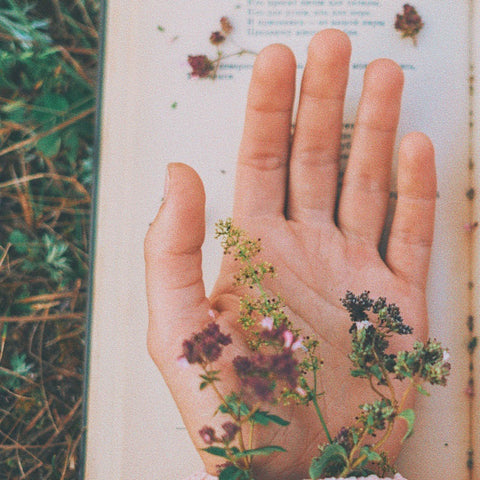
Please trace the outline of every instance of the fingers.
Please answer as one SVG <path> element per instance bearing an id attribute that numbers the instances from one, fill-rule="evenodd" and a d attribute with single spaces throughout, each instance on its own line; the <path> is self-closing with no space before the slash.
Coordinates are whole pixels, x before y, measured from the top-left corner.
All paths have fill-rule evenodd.
<path id="1" fill-rule="evenodd" d="M 148 347 L 153 358 L 158 360 L 162 351 L 171 351 L 171 344 L 177 339 L 187 338 L 196 326 L 208 317 L 209 303 L 205 296 L 201 265 L 201 249 L 205 233 L 205 195 L 202 183 L 196 172 L 186 165 L 177 163 L 168 165 L 168 178 L 165 199 L 154 221 L 151 225 L 145 239 L 146 282 L 149 313 Z M 170 348 L 163 348 L 167 344 Z"/>
<path id="2" fill-rule="evenodd" d="M 288 215 L 293 220 L 311 224 L 325 219 L 333 221 L 338 177 L 338 169 L 344 100 L 348 77 L 351 45 L 347 35 L 338 30 L 324 30 L 315 36 L 309 46 L 307 62 L 302 82 L 299 106 L 292 149 L 289 182 Z"/>
<path id="3" fill-rule="evenodd" d="M 295 88 L 295 75 L 296 69 L 294 56 L 287 47 L 280 45 L 271 45 L 263 50 L 256 59 L 252 75 L 248 96 L 244 131 L 239 153 L 234 202 L 234 218 L 267 214 L 283 215 L 284 207 L 291 124 L 291 114 Z"/>
<path id="4" fill-rule="evenodd" d="M 398 182 L 398 200 L 386 253 L 386 263 L 394 273 L 422 288 L 426 284 L 434 227 L 434 218 L 436 195 L 436 180 L 434 156 L 434 149 L 428 137 L 420 133 L 412 133 L 403 138 L 399 151 Z"/>
<path id="5" fill-rule="evenodd" d="M 384 225 L 389 195 L 392 156 L 399 115 L 403 82 L 403 74 L 399 66 L 391 60 L 381 59 L 373 62 L 367 67 L 364 78 L 364 85 L 356 119 L 351 152 L 344 178 L 338 213 L 338 224 L 343 232 L 357 236 L 372 244 L 378 245 Z"/>

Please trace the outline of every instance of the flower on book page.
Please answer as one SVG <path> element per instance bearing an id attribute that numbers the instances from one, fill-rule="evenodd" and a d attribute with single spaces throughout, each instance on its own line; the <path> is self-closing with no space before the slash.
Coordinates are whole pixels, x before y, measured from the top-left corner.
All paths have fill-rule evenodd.
<path id="1" fill-rule="evenodd" d="M 188 62 L 192 70 L 190 73 L 191 77 L 201 78 L 205 78 L 210 77 L 214 70 L 214 66 L 212 61 L 205 55 L 188 55 Z"/>
<path id="2" fill-rule="evenodd" d="M 422 19 L 414 7 L 406 3 L 403 7 L 403 12 L 396 15 L 395 29 L 401 32 L 403 38 L 411 37 L 413 41 L 416 45 L 416 37 L 421 30 L 424 26 Z"/>

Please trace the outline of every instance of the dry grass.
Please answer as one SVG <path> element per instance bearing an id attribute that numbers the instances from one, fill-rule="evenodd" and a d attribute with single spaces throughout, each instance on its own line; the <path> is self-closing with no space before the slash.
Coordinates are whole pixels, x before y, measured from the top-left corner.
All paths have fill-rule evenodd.
<path id="1" fill-rule="evenodd" d="M 89 265 L 89 244 L 92 173 L 94 169 L 93 154 L 95 87 L 98 42 L 99 0 L 49 0 L 35 2 L 20 0 L 0 0 L 0 479 L 71 479 L 80 477 L 80 448 L 83 432 L 82 419 L 87 281 Z"/>

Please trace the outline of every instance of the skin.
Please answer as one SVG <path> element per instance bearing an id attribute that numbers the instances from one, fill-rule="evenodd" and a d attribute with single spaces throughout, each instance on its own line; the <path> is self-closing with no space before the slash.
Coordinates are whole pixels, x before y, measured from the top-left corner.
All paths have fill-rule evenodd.
<path id="1" fill-rule="evenodd" d="M 282 293 L 291 321 L 307 335 L 317 335 L 325 365 L 321 373 L 322 409 L 333 437 L 342 426 L 351 424 L 361 403 L 374 398 L 366 381 L 349 376 L 349 320 L 339 300 L 348 289 L 357 294 L 369 289 L 373 298 L 383 296 L 400 307 L 406 323 L 414 327 L 414 335 L 401 337 L 393 348 L 409 348 L 415 338 L 425 339 L 428 324 L 425 291 L 433 233 L 436 184 L 433 146 L 427 136 L 417 132 L 406 135 L 400 143 L 398 171 L 398 201 L 384 257 L 380 256 L 378 248 L 384 225 L 390 188 L 392 155 L 400 110 L 403 75 L 399 66 L 387 58 L 373 61 L 365 71 L 363 91 L 358 108 L 352 147 L 336 214 L 335 205 L 343 110 L 351 47 L 348 37 L 338 30 L 326 30 L 317 34 L 310 43 L 293 140 L 290 135 L 295 75 L 295 58 L 287 46 L 271 45 L 259 54 L 254 65 L 247 104 L 244 132 L 238 157 L 233 220 L 252 237 L 262 239 L 262 259 L 274 264 L 279 275 L 265 284 L 272 293 Z M 219 427 L 226 419 L 210 417 L 220 402 L 211 389 L 200 392 L 197 367 L 181 369 L 176 361 L 183 341 L 211 321 L 207 312 L 213 308 L 223 331 L 231 333 L 234 341 L 217 364 L 222 371 L 221 391 L 226 394 L 237 386 L 229 364 L 234 356 L 248 351 L 237 321 L 239 297 L 245 292 L 231 284 L 237 265 L 225 256 L 213 293 L 207 298 L 202 278 L 201 249 L 205 233 L 205 195 L 201 180 L 194 170 L 183 164 L 169 164 L 166 198 L 147 234 L 145 244 L 147 290 L 150 317 L 147 348 L 169 386 L 195 445 L 204 448 L 197 431 L 206 424 Z M 282 445 L 288 452 L 263 458 L 255 473 L 262 480 L 306 478 L 310 461 L 325 438 L 312 407 L 276 407 L 272 410 L 291 421 L 290 427 L 257 429 L 253 445 Z M 386 447 L 393 459 L 397 456 L 404 425 L 396 429 Z M 215 475 L 219 458 L 200 452 L 208 472 Z M 404 387 L 399 383 L 399 396 Z"/>

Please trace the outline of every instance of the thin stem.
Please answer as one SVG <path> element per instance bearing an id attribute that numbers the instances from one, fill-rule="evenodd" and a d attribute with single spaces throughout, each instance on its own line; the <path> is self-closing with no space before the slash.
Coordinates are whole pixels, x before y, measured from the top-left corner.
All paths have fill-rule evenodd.
<path id="1" fill-rule="evenodd" d="M 238 416 L 235 411 L 229 406 L 224 397 L 221 393 L 216 386 L 214 381 L 210 383 L 210 384 L 222 403 L 229 410 L 230 414 L 234 420 L 240 423 L 240 411 Z M 240 451 L 244 451 L 246 450 L 241 427 L 238 433 L 238 439 Z M 245 468 L 250 469 L 250 458 L 246 456 L 245 461 Z M 207 369 L 207 365 L 203 364 L 202 366 L 207 376 L 210 374 L 209 370 Z"/>
<path id="2" fill-rule="evenodd" d="M 395 391 L 388 373 L 385 368 L 384 366 L 378 357 L 374 349 L 373 351 L 374 355 L 378 365 L 381 370 L 384 377 L 386 381 L 391 394 L 391 400 L 394 407 L 397 403 L 395 392 Z"/>
<path id="3" fill-rule="evenodd" d="M 412 389 L 415 385 L 415 382 L 413 378 L 412 378 L 410 384 L 403 394 L 398 407 L 398 412 L 402 412 L 403 410 L 403 408 L 408 396 Z"/>
<path id="4" fill-rule="evenodd" d="M 386 396 L 377 389 L 373 384 L 372 376 L 371 375 L 367 378 L 369 379 L 370 386 L 375 393 L 380 396 L 384 399 L 386 400 L 389 398 Z"/>
<path id="5" fill-rule="evenodd" d="M 319 418 L 328 440 L 330 444 L 334 442 L 328 430 L 328 428 L 325 421 L 320 409 L 318 402 L 317 389 L 317 369 L 315 369 L 314 372 L 314 379 L 313 398 L 312 400 L 317 414 Z"/>
<path id="6" fill-rule="evenodd" d="M 367 429 L 364 429 L 358 440 L 356 444 L 352 449 L 349 456 L 348 463 L 348 464 L 345 469 L 342 473 L 342 475 L 348 473 L 354 467 L 351 464 L 353 460 L 354 456 L 357 451 L 361 446 L 364 439 L 367 434 Z"/>

